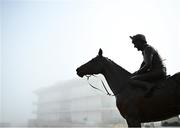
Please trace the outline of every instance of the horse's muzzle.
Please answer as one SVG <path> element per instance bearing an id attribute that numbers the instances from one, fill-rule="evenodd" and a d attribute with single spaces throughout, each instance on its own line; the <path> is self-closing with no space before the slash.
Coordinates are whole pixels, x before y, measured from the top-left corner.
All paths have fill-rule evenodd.
<path id="1" fill-rule="evenodd" d="M 77 74 L 79 77 L 83 77 L 84 75 L 81 73 L 79 68 L 76 69 Z"/>

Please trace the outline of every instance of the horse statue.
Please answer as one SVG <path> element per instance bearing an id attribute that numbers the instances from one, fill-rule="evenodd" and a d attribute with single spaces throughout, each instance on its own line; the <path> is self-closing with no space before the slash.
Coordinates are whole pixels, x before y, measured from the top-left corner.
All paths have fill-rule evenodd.
<path id="1" fill-rule="evenodd" d="M 105 78 L 116 99 L 116 106 L 122 116 L 126 121 L 128 125 L 128 127 L 141 127 L 141 123 L 153 122 L 158 121 L 164 120 L 178 115 L 180 114 L 180 73 L 176 73 L 175 75 L 171 76 L 166 79 L 161 81 L 161 82 L 156 83 L 156 89 L 154 89 L 150 97 L 146 97 L 144 96 L 145 90 L 141 89 L 143 88 L 134 87 L 130 84 L 129 83 L 129 78 L 130 78 L 132 74 L 115 63 L 113 61 L 102 55 L 102 51 L 100 48 L 98 55 L 94 58 L 88 62 L 76 69 L 78 76 L 82 77 L 86 75 L 100 74 L 104 75 Z"/>

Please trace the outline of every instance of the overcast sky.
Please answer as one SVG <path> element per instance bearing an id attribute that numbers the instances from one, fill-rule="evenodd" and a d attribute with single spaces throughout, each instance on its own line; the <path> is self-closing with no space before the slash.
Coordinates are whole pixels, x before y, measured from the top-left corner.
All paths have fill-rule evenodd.
<path id="1" fill-rule="evenodd" d="M 77 77 L 75 70 L 79 66 L 97 55 L 99 48 L 102 48 L 104 52 L 104 56 L 108 57 L 131 72 L 136 71 L 140 66 L 142 59 L 141 53 L 136 50 L 131 43 L 130 36 L 140 33 L 145 35 L 149 44 L 155 47 L 161 55 L 167 67 L 168 74 L 173 74 L 180 71 L 180 16 L 180 4 L 179 0 L 92 0 L 1 0 L 1 36 L 1 46 L 0 44 L 1 52 L 0 63 L 2 67 L 0 70 L 1 74 L 1 106 L 3 118 L 4 121 L 20 122 L 27 121 L 27 119 L 32 118 L 32 112 L 34 108 L 32 102 L 36 100 L 36 96 L 32 92 L 41 87 L 50 86 L 57 82 L 72 79 Z M 25 115 L 23 117 L 18 115 Z"/>

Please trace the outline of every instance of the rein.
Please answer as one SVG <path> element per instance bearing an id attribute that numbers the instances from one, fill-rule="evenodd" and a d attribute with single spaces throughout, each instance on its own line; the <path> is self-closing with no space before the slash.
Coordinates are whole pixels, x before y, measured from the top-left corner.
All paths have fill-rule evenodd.
<path id="1" fill-rule="evenodd" d="M 103 86 L 106 92 L 106 93 L 102 90 L 94 86 L 89 82 L 89 78 L 92 76 L 96 77 L 97 79 L 97 76 L 93 75 L 86 75 L 88 83 L 91 87 L 95 89 L 100 91 L 109 96 L 115 96 L 117 95 L 110 94 L 105 85 L 103 81 L 100 79 Z"/>

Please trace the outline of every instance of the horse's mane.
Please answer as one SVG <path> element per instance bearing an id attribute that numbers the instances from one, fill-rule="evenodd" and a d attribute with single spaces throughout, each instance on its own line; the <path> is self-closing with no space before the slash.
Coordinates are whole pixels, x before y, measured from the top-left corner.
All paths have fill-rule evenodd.
<path id="1" fill-rule="evenodd" d="M 126 70 L 112 60 L 107 57 L 104 57 L 107 61 L 114 65 L 118 70 L 125 72 L 129 74 L 132 74 Z"/>

